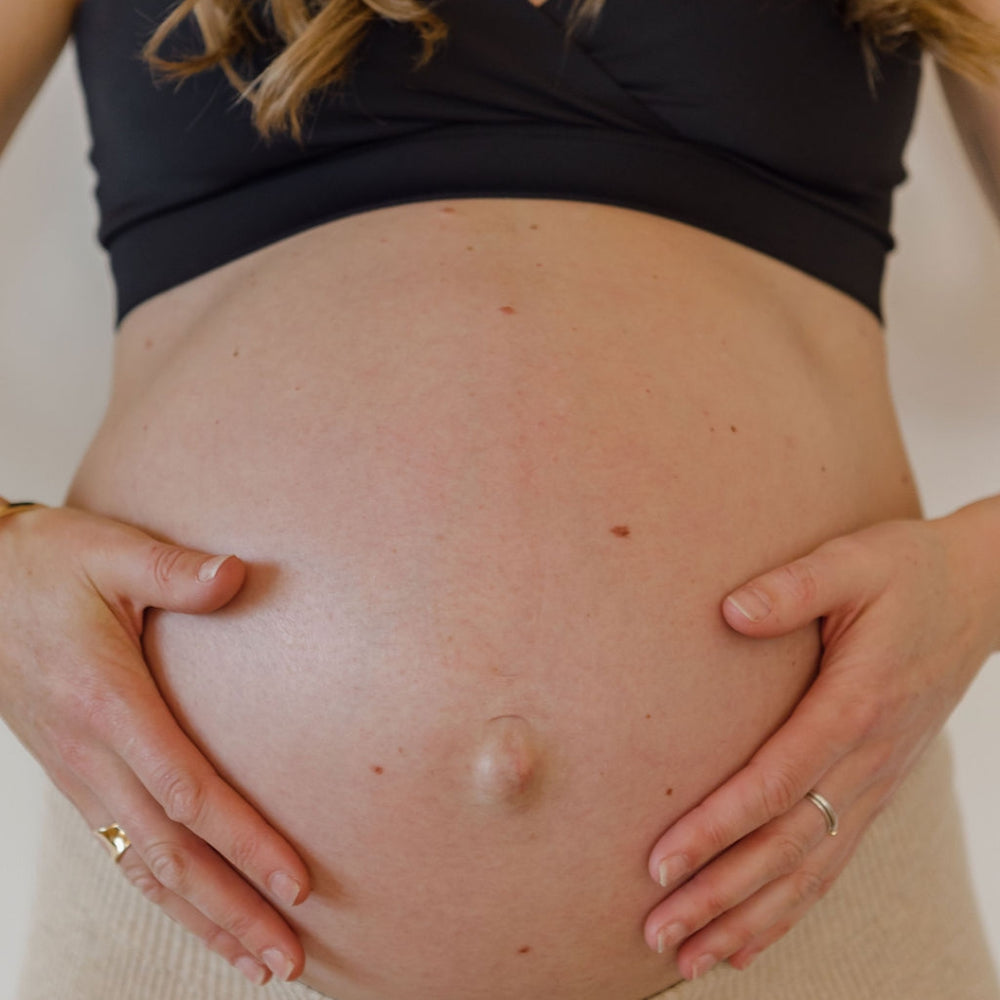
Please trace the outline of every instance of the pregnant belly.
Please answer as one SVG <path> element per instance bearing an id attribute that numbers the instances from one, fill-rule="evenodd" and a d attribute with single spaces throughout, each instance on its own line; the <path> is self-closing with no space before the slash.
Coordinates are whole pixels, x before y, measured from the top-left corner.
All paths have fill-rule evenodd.
<path id="1" fill-rule="evenodd" d="M 580 279 L 554 310 L 550 286 L 519 280 L 513 264 L 503 277 L 420 293 L 351 308 L 349 273 L 341 285 L 286 286 L 282 303 L 254 283 L 174 344 L 141 391 L 113 406 L 74 482 L 68 501 L 125 519 L 178 542 L 238 554 L 250 567 L 246 586 L 228 608 L 207 617 L 151 612 L 144 640 L 148 661 L 175 713 L 223 774 L 296 844 L 309 864 L 317 891 L 288 917 L 301 932 L 309 957 L 304 982 L 341 1000 L 640 1000 L 679 979 L 671 957 L 652 954 L 641 938 L 642 919 L 663 895 L 645 871 L 648 851 L 664 828 L 741 765 L 789 712 L 814 674 L 819 646 L 814 627 L 777 640 L 751 641 L 728 631 L 718 611 L 724 593 L 743 579 L 861 523 L 914 510 L 904 460 L 884 398 L 873 388 L 840 393 L 818 374 L 793 332 L 766 314 L 734 331 L 721 316 L 663 315 L 639 284 L 628 310 L 614 312 Z M 288 281 L 309 282 L 298 257 Z"/>

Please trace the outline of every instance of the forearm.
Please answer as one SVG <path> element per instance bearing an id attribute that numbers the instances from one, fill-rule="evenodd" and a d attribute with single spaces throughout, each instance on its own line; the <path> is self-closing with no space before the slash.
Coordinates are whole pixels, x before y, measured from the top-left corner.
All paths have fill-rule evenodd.
<path id="1" fill-rule="evenodd" d="M 988 643 L 988 652 L 1000 651 L 1000 495 L 995 495 L 962 507 L 950 514 L 935 521 L 948 541 L 948 550 L 961 568 L 961 578 L 967 587 L 969 606 L 973 611 L 977 629 L 982 629 Z"/>

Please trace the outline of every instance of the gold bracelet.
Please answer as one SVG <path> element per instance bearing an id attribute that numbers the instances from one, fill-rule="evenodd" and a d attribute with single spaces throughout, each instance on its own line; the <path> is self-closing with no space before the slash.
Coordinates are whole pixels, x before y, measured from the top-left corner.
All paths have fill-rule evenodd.
<path id="1" fill-rule="evenodd" d="M 4 497 L 0 496 L 0 519 L 11 515 L 38 508 L 46 507 L 47 505 L 37 502 L 31 501 L 13 502 L 7 501 Z"/>

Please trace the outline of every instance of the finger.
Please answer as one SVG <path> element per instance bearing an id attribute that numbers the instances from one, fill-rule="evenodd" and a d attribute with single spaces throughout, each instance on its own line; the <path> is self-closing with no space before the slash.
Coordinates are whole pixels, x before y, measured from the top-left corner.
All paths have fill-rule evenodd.
<path id="1" fill-rule="evenodd" d="M 661 954 L 673 952 L 683 942 L 721 916 L 750 898 L 766 885 L 801 868 L 828 836 L 826 821 L 809 801 L 803 801 L 787 814 L 759 829 L 735 844 L 680 888 L 671 893 L 647 917 L 644 932 L 648 944 Z"/>
<path id="2" fill-rule="evenodd" d="M 860 834 L 855 832 L 843 842 L 839 838 L 830 838 L 810 856 L 808 863 L 794 872 L 768 884 L 743 903 L 727 912 L 683 944 L 677 955 L 677 966 L 686 978 L 695 978 L 720 961 L 726 960 L 746 948 L 750 950 L 763 934 L 777 940 L 801 919 L 810 908 L 829 891 L 852 854 Z"/>
<path id="3" fill-rule="evenodd" d="M 827 817 L 820 807 L 804 798 L 788 812 L 749 834 L 720 855 L 682 886 L 674 890 L 648 914 L 644 928 L 647 943 L 661 953 L 669 952 L 701 929 L 754 895 L 764 886 L 796 871 L 812 861 L 818 848 L 833 849 L 847 842 L 838 837 L 832 845 Z M 840 824 L 851 827 L 868 822 L 890 790 L 890 785 L 873 764 L 878 759 L 865 748 L 849 755 L 822 778 L 820 784 Z"/>
<path id="4" fill-rule="evenodd" d="M 793 808 L 837 762 L 860 743 L 871 727 L 869 706 L 862 699 L 849 699 L 831 686 L 821 674 L 785 723 L 753 756 L 748 764 L 675 823 L 655 844 L 649 857 L 649 874 L 665 888 L 674 887 L 738 840 Z"/>
<path id="5" fill-rule="evenodd" d="M 282 979 L 287 980 L 300 973 L 304 962 L 304 953 L 296 936 L 280 914 L 222 858 L 189 830 L 167 819 L 159 805 L 133 775 L 108 756 L 103 766 L 95 765 L 96 784 L 109 790 L 103 797 L 104 815 L 113 816 L 126 832 L 132 845 L 121 858 L 122 869 L 147 895 L 160 892 L 152 882 L 189 903 L 213 924 L 236 939 L 240 945 Z"/>
<path id="6" fill-rule="evenodd" d="M 828 541 L 809 554 L 754 578 L 727 596 L 722 603 L 722 614 L 729 625 L 743 634 L 761 637 L 772 637 L 785 634 L 838 610 L 847 614 L 863 605 L 884 585 L 884 572 L 869 548 L 850 536 L 843 536 Z"/>
<path id="7" fill-rule="evenodd" d="M 119 862 L 124 875 L 152 902 L 165 912 L 169 917 L 199 938 L 209 949 L 219 955 L 257 986 L 266 983 L 271 975 L 270 970 L 258 962 L 237 939 L 213 922 L 191 904 L 162 886 L 153 876 L 137 856 L 133 857 L 130 847 Z M 62 792 L 72 788 L 73 794 L 67 796 L 92 831 L 110 824 L 110 814 L 96 795 L 79 780 L 64 773 L 57 782 Z M 95 842 L 95 853 L 99 845 Z"/>
<path id="8" fill-rule="evenodd" d="M 254 985 L 263 985 L 271 978 L 271 970 L 256 959 L 235 937 L 213 922 L 193 905 L 167 889 L 154 877 L 142 860 L 129 849 L 119 863 L 123 874 L 133 886 L 174 921 L 196 936 L 208 949 L 219 955 L 240 972 Z"/>
<path id="9" fill-rule="evenodd" d="M 230 601 L 244 583 L 246 571 L 244 564 L 234 555 L 216 555 L 160 541 L 129 525 L 112 522 L 101 527 L 107 534 L 102 543 L 87 552 L 85 570 L 96 587 L 108 603 L 120 602 L 140 611 L 147 606 L 185 613 L 201 613 L 215 611 Z"/>
<path id="10" fill-rule="evenodd" d="M 302 903 L 309 893 L 309 871 L 292 846 L 240 795 L 223 780 L 170 714 L 151 682 L 140 682 L 140 692 L 121 703 L 125 719 L 104 728 L 111 736 L 111 746 L 131 770 L 170 820 L 183 826 L 212 847 L 255 884 L 268 892 L 275 900 L 289 907 Z"/>

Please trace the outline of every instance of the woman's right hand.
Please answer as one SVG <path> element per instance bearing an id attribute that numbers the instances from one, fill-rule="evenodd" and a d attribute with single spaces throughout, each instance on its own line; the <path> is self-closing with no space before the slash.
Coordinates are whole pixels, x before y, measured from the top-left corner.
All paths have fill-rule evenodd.
<path id="1" fill-rule="evenodd" d="M 216 557 L 161 542 L 127 524 L 84 511 L 65 507 L 32 509 L 0 519 L 0 712 L 14 733 L 94 829 L 118 822 L 133 844 L 119 860 L 124 873 L 141 892 L 259 985 L 273 973 L 286 980 L 300 975 L 305 957 L 299 940 L 270 900 L 293 906 L 308 894 L 308 872 L 295 851 L 216 771 L 180 727 L 164 701 L 144 661 L 141 640 L 145 608 L 188 613 L 209 613 L 228 603 L 244 584 L 245 568 L 236 556 Z M 205 580 L 198 571 L 215 566 L 216 576 Z M 110 863 L 101 854 L 94 863 Z"/>

